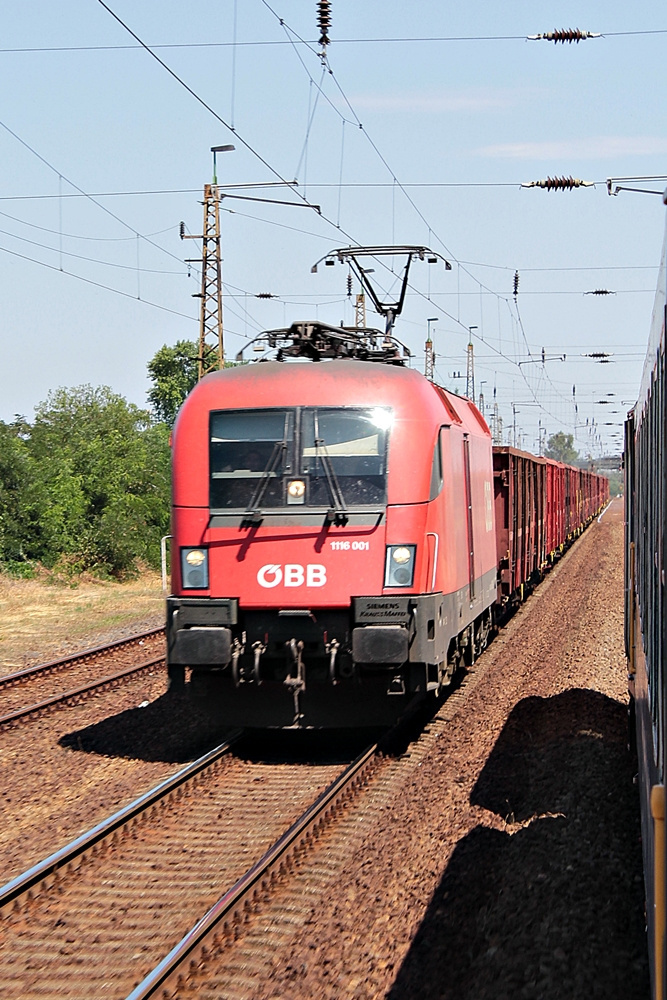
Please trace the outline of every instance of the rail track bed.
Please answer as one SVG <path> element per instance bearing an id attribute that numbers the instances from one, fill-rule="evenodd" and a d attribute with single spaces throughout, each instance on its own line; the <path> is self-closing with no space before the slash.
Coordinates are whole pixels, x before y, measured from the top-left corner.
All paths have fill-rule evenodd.
<path id="1" fill-rule="evenodd" d="M 200 770 L 197 776 L 131 820 L 100 847 L 76 860 L 47 887 L 40 882 L 29 891 L 38 893 L 31 901 L 25 894 L 5 906 L 2 925 L 3 947 L 0 962 L 0 994 L 4 998 L 125 996 L 149 968 L 157 963 L 228 886 L 232 885 L 341 769 L 340 760 L 309 763 L 269 763 L 216 753 L 214 761 Z"/>
<path id="2" fill-rule="evenodd" d="M 366 787 L 320 833 L 291 869 L 249 907 L 243 922 L 191 953 L 168 987 L 172 995 L 207 1000 L 263 1000 L 353 997 L 398 1000 L 481 1000 L 503 996 L 564 1000 L 580 996 L 645 997 L 647 980 L 637 802 L 626 744 L 625 671 L 622 643 L 622 510 L 617 501 L 580 539 L 418 734 L 375 769 Z M 215 791 L 205 781 L 87 861 L 73 881 L 68 875 L 1 923 L 0 995 L 10 997 L 124 997 L 216 901 L 331 779 L 333 765 L 314 764 L 321 771 L 309 785 L 309 767 L 238 754 L 220 763 Z M 265 779 L 275 768 L 299 772 L 300 803 Z M 246 832 L 234 831 L 232 812 L 246 816 Z M 166 895 L 159 887 L 165 870 L 174 883 Z M 182 823 L 189 822 L 195 839 L 185 842 Z M 86 893 L 78 879 L 92 876 L 94 884 Z M 169 941 L 157 928 L 170 926 Z"/>
<path id="3" fill-rule="evenodd" d="M 262 761 L 229 754 L 224 746 L 201 764 L 189 767 L 187 780 L 166 782 L 167 794 L 150 796 L 121 819 L 84 838 L 89 849 L 83 854 L 66 851 L 11 884 L 1 898 L 3 950 L 0 957 L 0 994 L 3 998 L 127 996 L 140 978 L 170 950 L 226 889 L 233 885 L 342 769 L 340 754 L 325 753 L 323 760 Z"/>
<path id="4" fill-rule="evenodd" d="M 126 683 L 114 685 L 59 709 L 38 714 L 29 724 L 10 725 L 0 732 L 1 783 L 3 818 L 0 828 L 0 883 L 9 880 L 54 849 L 68 842 L 188 762 L 220 743 L 225 732 L 166 692 L 165 668 L 158 666 L 131 676 Z"/>
<path id="5" fill-rule="evenodd" d="M 164 660 L 164 629 L 151 630 L 110 644 L 87 650 L 10 674 L 0 675 L 0 729 L 19 724 L 60 704 L 77 701 L 96 691 L 127 680 L 138 673 L 158 666 Z"/>

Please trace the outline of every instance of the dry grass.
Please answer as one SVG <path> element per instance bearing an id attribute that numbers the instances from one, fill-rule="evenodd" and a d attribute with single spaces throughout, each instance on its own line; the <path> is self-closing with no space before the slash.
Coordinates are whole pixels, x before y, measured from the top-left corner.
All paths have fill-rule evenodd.
<path id="1" fill-rule="evenodd" d="M 144 573 L 136 580 L 123 583 L 85 579 L 73 585 L 56 585 L 37 580 L 12 579 L 0 573 L 0 672 L 6 673 L 34 663 L 45 661 L 67 652 L 102 643 L 132 632 L 159 625 L 164 621 L 164 596 L 159 575 L 154 573 Z"/>

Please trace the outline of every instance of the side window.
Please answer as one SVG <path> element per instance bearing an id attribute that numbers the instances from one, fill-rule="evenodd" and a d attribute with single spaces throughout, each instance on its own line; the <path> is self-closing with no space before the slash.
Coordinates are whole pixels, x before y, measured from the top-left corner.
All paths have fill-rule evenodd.
<path id="1" fill-rule="evenodd" d="M 442 465 L 441 448 L 442 428 L 435 443 L 432 464 L 430 490 L 429 500 L 434 500 L 439 494 L 443 486 Z"/>

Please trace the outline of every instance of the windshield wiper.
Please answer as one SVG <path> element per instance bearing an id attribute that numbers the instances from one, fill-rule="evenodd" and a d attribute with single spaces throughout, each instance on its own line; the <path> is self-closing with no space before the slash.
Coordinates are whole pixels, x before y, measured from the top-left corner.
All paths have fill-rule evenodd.
<path id="1" fill-rule="evenodd" d="M 347 515 L 346 506 L 342 491 L 323 438 L 315 438 L 316 456 L 321 459 L 334 507 L 327 511 L 326 519 L 327 523 L 343 524 L 347 523 Z M 322 454 L 319 453 L 321 448 Z"/>
<path id="2" fill-rule="evenodd" d="M 285 437 L 280 441 L 276 441 L 268 462 L 257 484 L 256 488 L 248 506 L 245 511 L 252 523 L 257 523 L 261 522 L 263 516 L 260 506 L 271 478 L 275 471 L 281 457 L 281 453 L 286 449 L 287 443 Z"/>

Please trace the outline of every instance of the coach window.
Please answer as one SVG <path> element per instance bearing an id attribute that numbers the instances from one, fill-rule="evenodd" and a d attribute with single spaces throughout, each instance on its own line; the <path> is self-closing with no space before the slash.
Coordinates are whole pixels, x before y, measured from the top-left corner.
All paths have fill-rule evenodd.
<path id="1" fill-rule="evenodd" d="M 256 410 L 252 411 L 227 411 L 211 413 L 210 461 L 210 504 L 212 509 L 245 508 L 251 500 L 261 478 L 269 480 L 263 495 L 263 505 L 272 507 L 283 506 L 283 475 L 291 473 L 293 440 L 294 412 L 285 410 Z"/>

